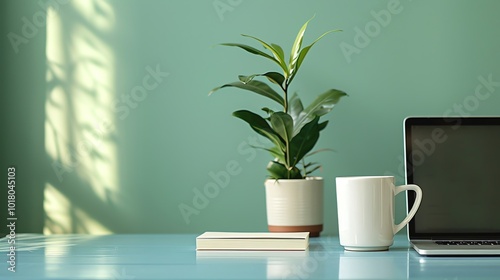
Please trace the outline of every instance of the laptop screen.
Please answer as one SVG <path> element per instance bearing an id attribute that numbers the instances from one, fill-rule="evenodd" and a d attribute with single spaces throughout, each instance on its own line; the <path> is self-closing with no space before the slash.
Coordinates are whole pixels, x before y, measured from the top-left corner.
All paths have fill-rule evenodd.
<path id="1" fill-rule="evenodd" d="M 406 179 L 408 184 L 418 184 L 424 193 L 421 205 L 417 213 L 410 223 L 409 230 L 410 237 L 426 239 L 430 238 L 471 239 L 500 238 L 500 118 L 490 117 L 448 118 L 418 117 L 405 119 L 405 145 Z M 410 209 L 415 199 L 415 194 L 408 192 L 408 205 Z"/>

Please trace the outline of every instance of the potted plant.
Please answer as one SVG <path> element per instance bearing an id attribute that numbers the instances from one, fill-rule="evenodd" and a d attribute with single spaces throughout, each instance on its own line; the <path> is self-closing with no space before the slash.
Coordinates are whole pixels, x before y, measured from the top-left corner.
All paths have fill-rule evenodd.
<path id="1" fill-rule="evenodd" d="M 341 30 L 331 30 L 324 33 L 309 45 L 302 47 L 303 37 L 310 19 L 300 29 L 292 46 L 288 61 L 286 61 L 283 48 L 276 44 L 269 44 L 258 38 L 248 35 L 241 35 L 255 40 L 262 45 L 267 52 L 262 51 L 248 45 L 236 43 L 224 43 L 220 45 L 240 48 L 250 53 L 267 59 L 277 64 L 282 73 L 271 71 L 260 74 L 240 75 L 238 81 L 222 85 L 213 89 L 209 95 L 220 89 L 231 87 L 249 91 L 263 96 L 273 101 L 275 105 L 279 105 L 279 110 L 263 107 L 264 117 L 248 110 L 240 110 L 233 112 L 233 116 L 241 119 L 250 125 L 255 132 L 268 139 L 273 145 L 269 147 L 257 147 L 269 152 L 273 158 L 266 167 L 270 177 L 265 181 L 267 215 L 269 230 L 273 232 L 309 231 L 311 236 L 319 236 L 323 226 L 323 178 L 311 176 L 312 172 L 318 169 L 320 165 L 314 162 L 306 162 L 305 157 L 319 151 L 311 152 L 319 138 L 321 132 L 327 125 L 328 121 L 320 122 L 320 118 L 330 112 L 333 108 L 346 93 L 336 89 L 330 89 L 319 95 L 309 106 L 304 107 L 302 102 L 297 93 L 289 94 L 290 86 L 310 49 L 322 38 L 326 35 Z M 280 94 L 267 83 L 256 79 L 264 77 L 278 89 Z"/>

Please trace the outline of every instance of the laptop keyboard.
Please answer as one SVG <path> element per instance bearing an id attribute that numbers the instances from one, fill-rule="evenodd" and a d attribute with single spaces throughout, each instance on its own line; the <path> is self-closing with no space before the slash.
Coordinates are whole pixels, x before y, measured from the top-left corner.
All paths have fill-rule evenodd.
<path id="1" fill-rule="evenodd" d="M 492 245 L 500 245 L 500 241 L 437 241 L 435 242 L 439 245 L 487 245 L 485 246 Z"/>

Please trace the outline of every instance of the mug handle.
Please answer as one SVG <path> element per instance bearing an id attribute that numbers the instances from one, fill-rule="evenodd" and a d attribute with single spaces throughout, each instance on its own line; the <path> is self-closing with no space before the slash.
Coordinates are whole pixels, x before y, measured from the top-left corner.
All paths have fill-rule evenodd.
<path id="1" fill-rule="evenodd" d="M 396 192 L 395 190 L 394 196 L 395 196 L 401 192 L 407 190 L 411 190 L 416 192 L 417 196 L 415 201 L 411 209 L 405 219 L 400 223 L 394 227 L 393 233 L 395 234 L 401 230 L 413 217 L 416 213 L 420 205 L 422 198 L 422 191 L 420 187 L 417 185 L 411 184 L 409 185 L 404 185 L 396 187 Z"/>

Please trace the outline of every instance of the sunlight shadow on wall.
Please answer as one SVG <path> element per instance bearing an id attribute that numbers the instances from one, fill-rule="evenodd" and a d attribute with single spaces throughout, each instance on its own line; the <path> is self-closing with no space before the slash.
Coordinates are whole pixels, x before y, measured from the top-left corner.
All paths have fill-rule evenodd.
<path id="1" fill-rule="evenodd" d="M 75 232 L 82 233 L 93 233 L 97 234 L 104 233 L 110 233 L 111 231 L 91 217 L 83 210 L 76 206 L 72 206 L 71 203 L 66 196 L 65 196 L 50 184 L 46 184 L 45 188 L 44 209 L 47 214 L 45 221 L 44 234 L 55 234 Z"/>
<path id="2" fill-rule="evenodd" d="M 114 27 L 114 12 L 112 6 L 106 1 L 71 1 L 64 7 L 49 9 L 47 16 L 47 87 L 45 134 L 45 148 L 55 175 L 50 175 L 44 191 L 44 202 L 45 220 L 44 233 L 85 233 L 98 234 L 111 233 L 97 213 L 107 205 L 116 203 L 118 193 L 117 170 L 117 149 L 114 141 L 115 119 L 113 108 L 115 93 L 114 53 L 107 40 Z"/>

